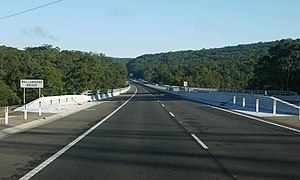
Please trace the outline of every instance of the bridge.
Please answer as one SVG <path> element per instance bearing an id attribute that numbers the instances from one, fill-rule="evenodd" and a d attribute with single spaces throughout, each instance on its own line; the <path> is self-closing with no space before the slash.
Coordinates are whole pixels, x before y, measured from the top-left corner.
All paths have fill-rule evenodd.
<path id="1" fill-rule="evenodd" d="M 132 81 L 129 91 L 119 96 L 114 96 L 93 104 L 100 101 L 90 101 L 91 105 L 71 114 L 58 116 L 63 112 L 57 114 L 55 118 L 48 122 L 40 125 L 26 128 L 26 130 L 4 136 L 0 140 L 0 178 L 15 179 L 300 179 L 300 174 L 298 167 L 300 160 L 299 152 L 300 148 L 299 127 L 294 124 L 288 125 L 271 121 L 245 113 L 203 103 L 172 93 Z"/>

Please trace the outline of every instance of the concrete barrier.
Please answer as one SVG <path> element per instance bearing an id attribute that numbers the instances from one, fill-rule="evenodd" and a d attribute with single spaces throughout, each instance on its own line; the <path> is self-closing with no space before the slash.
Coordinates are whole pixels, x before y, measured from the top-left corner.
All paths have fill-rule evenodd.
<path id="1" fill-rule="evenodd" d="M 234 93 L 211 91 L 196 91 L 198 92 L 190 91 L 192 92 L 186 91 L 173 91 L 167 90 L 167 87 L 158 86 L 149 84 L 144 84 L 145 86 L 174 95 L 180 96 L 184 98 L 193 100 L 212 105 L 225 108 L 237 110 L 243 110 L 255 112 L 258 110 L 260 112 L 270 113 L 276 115 L 274 114 L 278 114 L 299 115 L 299 106 L 292 104 L 275 97 L 263 95 L 256 94 Z M 259 107 L 257 107 L 257 98 L 259 102 Z M 274 109 L 274 101 L 276 105 Z"/>
<path id="2" fill-rule="evenodd" d="M 119 96 L 119 95 L 127 92 L 130 88 L 130 86 L 127 87 L 118 89 L 110 90 L 103 90 L 101 94 L 81 95 L 72 95 L 52 96 L 42 97 L 35 100 L 27 104 L 26 105 L 26 110 L 27 112 L 50 113 L 57 113 L 59 112 L 68 110 L 87 102 L 98 101 L 111 97 L 115 96 Z M 25 106 L 21 106 L 23 107 L 16 108 L 14 111 L 25 111 Z"/>

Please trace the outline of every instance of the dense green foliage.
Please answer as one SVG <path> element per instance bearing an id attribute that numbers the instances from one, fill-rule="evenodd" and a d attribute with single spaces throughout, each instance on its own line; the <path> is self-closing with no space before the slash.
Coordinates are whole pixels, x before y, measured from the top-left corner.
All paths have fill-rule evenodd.
<path id="1" fill-rule="evenodd" d="M 124 86 L 127 73 L 127 68 L 129 73 L 133 73 L 134 77 L 144 79 L 150 82 L 177 85 L 183 86 L 183 81 L 188 81 L 188 85 L 192 87 L 226 88 L 237 89 L 243 89 L 247 88 L 260 89 L 291 90 L 300 93 L 300 40 L 285 39 L 285 40 L 263 43 L 259 43 L 212 49 L 204 49 L 196 51 L 183 51 L 144 55 L 134 59 L 126 58 L 113 58 L 107 57 L 102 54 L 89 53 L 77 51 L 62 51 L 49 45 L 45 45 L 38 47 L 31 47 L 24 50 L 0 46 L 0 106 L 12 104 L 18 104 L 22 98 L 22 90 L 19 85 L 20 79 L 44 79 L 44 88 L 41 92 L 47 96 L 52 95 L 71 94 L 75 91 L 78 93 L 88 89 L 105 89 Z M 28 101 L 36 98 L 38 93 L 38 89 L 28 89 L 27 92 Z"/>
<path id="2" fill-rule="evenodd" d="M 3 81 L 0 80 L 0 106 L 5 106 L 11 104 L 18 104 L 20 100 L 19 99 L 16 95 L 10 88 L 10 87 L 6 85 Z"/>
<path id="3" fill-rule="evenodd" d="M 20 87 L 20 79 L 44 79 L 44 87 L 41 92 L 46 96 L 54 95 L 71 94 L 75 91 L 78 93 L 88 89 L 104 89 L 121 87 L 125 86 L 125 79 L 127 74 L 127 70 L 124 64 L 112 60 L 112 59 L 101 54 L 89 53 L 77 51 L 61 51 L 58 47 L 55 48 L 50 45 L 45 45 L 38 47 L 32 47 L 21 50 L 4 46 L 0 46 L 0 87 L 2 91 L 0 93 L 0 105 L 15 104 L 22 99 L 22 90 Z M 28 101 L 35 99 L 38 95 L 38 89 L 26 89 Z M 2 100 L 5 98 L 9 100 Z"/>
<path id="4" fill-rule="evenodd" d="M 183 86 L 183 81 L 188 81 L 190 87 L 196 87 L 225 88 L 237 89 L 254 88 L 266 88 L 262 86 L 257 85 L 259 84 L 249 83 L 254 81 L 254 71 L 260 58 L 268 55 L 270 48 L 276 45 L 282 41 L 274 41 L 276 42 L 259 43 L 229 47 L 210 49 L 204 49 L 196 51 L 182 51 L 140 56 L 128 63 L 128 71 L 134 74 L 134 77 L 144 79 L 150 82 L 177 85 Z M 278 89 L 278 87 L 272 85 L 268 88 Z"/>
<path id="5" fill-rule="evenodd" d="M 134 59 L 132 58 L 111 58 L 114 60 L 123 64 L 127 64 Z"/>
<path id="6" fill-rule="evenodd" d="M 270 48 L 268 54 L 260 58 L 254 71 L 254 77 L 250 82 L 250 86 L 257 89 L 269 89 L 290 90 L 300 92 L 300 40 L 295 40 L 288 39 L 284 40 L 281 40 L 277 45 Z"/>

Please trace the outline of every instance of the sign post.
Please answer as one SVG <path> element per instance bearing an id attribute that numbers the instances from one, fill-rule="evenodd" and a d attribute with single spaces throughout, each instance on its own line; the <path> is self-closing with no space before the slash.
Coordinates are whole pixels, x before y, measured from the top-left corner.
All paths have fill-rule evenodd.
<path id="1" fill-rule="evenodd" d="M 24 111 L 24 119 L 27 120 L 27 111 L 26 98 L 26 88 L 24 88 L 23 91 L 23 97 Z"/>
<path id="2" fill-rule="evenodd" d="M 24 109 L 25 107 L 24 112 L 24 118 L 26 121 L 27 117 L 27 113 L 26 96 L 26 88 L 38 88 L 39 90 L 39 99 L 40 97 L 40 89 L 44 87 L 44 83 L 43 80 L 31 79 L 21 79 L 20 81 L 20 85 L 24 90 L 23 97 Z"/>

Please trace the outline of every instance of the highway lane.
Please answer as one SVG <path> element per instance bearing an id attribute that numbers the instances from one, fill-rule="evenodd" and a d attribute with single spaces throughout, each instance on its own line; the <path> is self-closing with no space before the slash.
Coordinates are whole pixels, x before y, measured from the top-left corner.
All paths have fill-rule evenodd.
<path id="1" fill-rule="evenodd" d="M 197 179 L 201 178 L 206 179 L 232 179 L 232 177 L 218 164 L 212 159 L 207 151 L 200 148 L 190 135 L 186 133 L 186 130 L 176 123 L 169 113 L 164 110 L 161 106 L 148 91 L 141 87 L 137 86 L 138 90 L 136 96 L 114 115 L 104 123 L 44 169 L 35 175 L 32 179 Z"/>
<path id="2" fill-rule="evenodd" d="M 193 133 L 199 137 L 208 146 L 210 155 L 219 163 L 234 177 L 238 179 L 300 179 L 300 173 L 299 169 L 300 161 L 300 138 L 299 134 L 293 132 L 285 129 L 267 124 L 247 118 L 219 110 L 206 105 L 180 99 L 173 100 L 174 96 L 166 95 L 150 89 L 150 92 L 155 95 L 156 99 L 169 111 L 175 115 L 175 120 L 183 126 L 189 133 Z"/>
<path id="3" fill-rule="evenodd" d="M 31 179 L 300 179 L 299 163 L 300 141 L 299 135 L 283 129 L 226 112 L 198 103 L 183 100 L 177 97 L 164 94 L 148 88 L 136 85 L 138 90 L 136 95 L 122 108 L 89 134 L 42 170 Z M 16 178 L 28 172 L 60 149 L 65 145 L 109 114 L 128 99 L 133 93 L 133 88 L 129 94 L 118 99 L 113 99 L 104 106 L 104 104 L 94 107 L 92 111 L 84 111 L 63 119 L 61 123 L 64 128 L 59 128 L 55 122 L 34 129 L 25 133 L 18 134 L 0 141 L 0 152 L 1 156 L 0 165 L 0 178 L 9 177 Z M 208 149 L 199 144 L 192 136 L 193 133 Z M 10 168 L 5 168 L 11 173 L 2 173 L 6 161 Z"/>
<path id="4" fill-rule="evenodd" d="M 82 111 L 36 128 L 31 129 L 21 133 L 13 135 L 4 139 L 0 139 L 0 179 L 17 179 L 21 177 L 45 160 L 50 156 L 69 143 L 92 126 L 105 117 L 129 98 L 131 94 L 127 94 L 117 97 L 111 98 L 108 102 L 104 101 L 102 104 L 86 109 Z"/>

